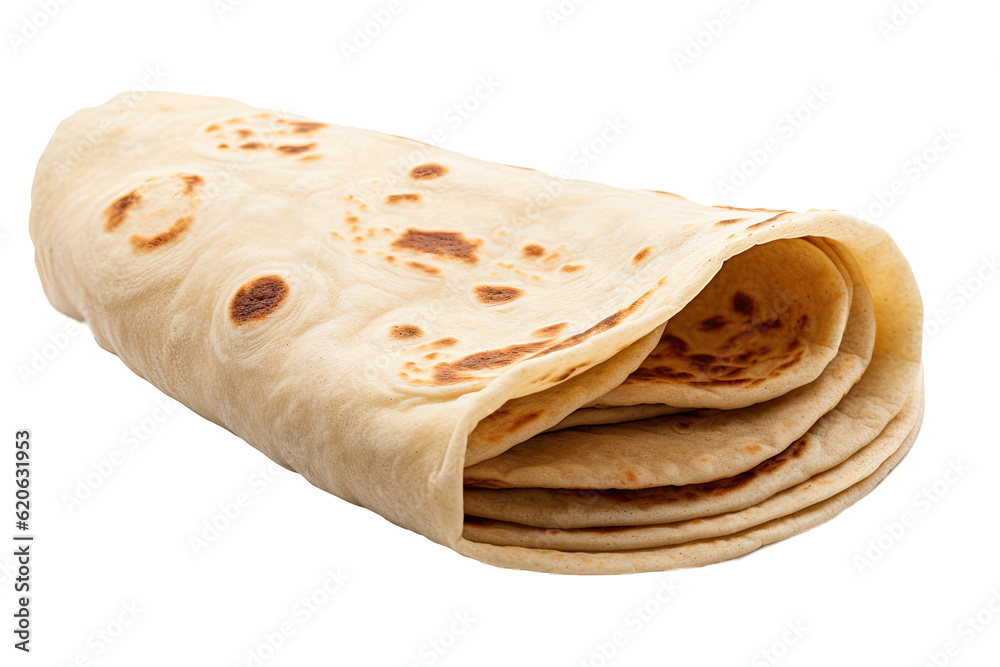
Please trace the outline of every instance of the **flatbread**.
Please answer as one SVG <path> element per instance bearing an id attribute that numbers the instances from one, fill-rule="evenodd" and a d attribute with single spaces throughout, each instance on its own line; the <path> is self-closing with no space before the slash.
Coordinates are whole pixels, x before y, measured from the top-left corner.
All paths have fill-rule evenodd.
<path id="1" fill-rule="evenodd" d="M 704 206 L 669 193 L 618 189 L 595 183 L 553 178 L 534 170 L 487 163 L 411 140 L 256 108 L 228 99 L 150 92 L 78 112 L 60 125 L 39 161 L 32 192 L 30 229 L 43 289 L 58 311 L 87 323 L 97 342 L 158 388 L 317 486 L 461 553 L 497 565 L 560 573 L 628 572 L 691 566 L 734 557 L 818 524 L 871 489 L 888 464 L 829 499 L 728 536 L 644 549 L 576 551 L 482 543 L 463 537 L 466 495 L 526 492 L 530 489 L 464 489 L 465 469 L 504 457 L 536 439 L 587 434 L 595 419 L 648 418 L 716 424 L 698 439 L 725 451 L 719 432 L 734 420 L 704 411 L 758 415 L 763 449 L 732 460 L 646 465 L 657 438 L 634 458 L 592 458 L 586 476 L 604 496 L 638 464 L 650 469 L 644 483 L 745 474 L 787 450 L 803 427 L 811 442 L 805 453 L 761 478 L 759 491 L 706 501 L 707 516 L 747 509 L 849 460 L 883 432 L 919 373 L 922 313 L 916 283 L 902 254 L 883 230 L 837 211 L 791 211 Z M 858 330 L 847 317 L 870 297 L 871 362 L 848 346 Z M 860 380 L 842 383 L 843 398 L 826 391 L 846 353 L 859 357 Z M 537 523 L 564 529 L 567 504 L 535 507 Z M 676 522 L 653 512 L 628 515 L 607 513 L 620 529 L 638 521 Z M 807 419 L 772 408 L 806 392 Z M 664 334 L 683 339 L 688 351 L 664 357 Z M 602 522 L 597 503 L 577 513 Z M 744 329 L 759 345 L 740 348 Z"/>

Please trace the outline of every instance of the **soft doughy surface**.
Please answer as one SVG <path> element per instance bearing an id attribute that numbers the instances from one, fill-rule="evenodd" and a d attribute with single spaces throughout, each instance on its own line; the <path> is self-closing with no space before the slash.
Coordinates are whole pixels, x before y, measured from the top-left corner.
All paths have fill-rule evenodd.
<path id="1" fill-rule="evenodd" d="M 151 93 L 79 112 L 60 125 L 39 162 L 32 193 L 31 233 L 44 292 L 61 313 L 86 321 L 98 343 L 152 384 L 318 486 L 457 551 L 495 565 L 561 573 L 619 573 L 701 565 L 743 554 L 816 525 L 863 496 L 894 463 L 892 456 L 873 474 L 843 465 L 884 434 L 903 451 L 910 441 L 886 428 L 919 371 L 921 307 L 915 281 L 900 251 L 883 230 L 836 211 L 790 211 L 704 206 L 669 193 L 625 190 L 477 160 L 414 141 L 256 108 L 231 100 L 166 93 Z M 466 468 L 500 458 L 533 439 L 578 432 L 573 420 L 618 419 L 700 410 L 694 419 L 726 429 L 784 398 L 810 404 L 809 420 L 789 413 L 756 418 L 766 447 L 728 463 L 682 460 L 684 446 L 670 465 L 648 465 L 650 481 L 752 474 L 754 493 L 709 494 L 680 513 L 691 520 L 751 509 L 833 467 L 859 477 L 835 496 L 728 535 L 676 544 L 666 535 L 622 551 L 615 542 L 584 550 L 516 546 L 475 541 L 463 536 L 463 516 L 483 494 L 558 493 L 544 488 L 463 490 Z M 659 510 L 623 512 L 575 502 L 536 504 L 537 523 L 549 529 L 677 523 Z M 596 489 L 571 491 L 600 498 L 658 447 L 653 437 L 631 458 L 606 456 L 583 467 Z M 862 375 L 841 398 L 817 388 L 835 377 L 843 358 L 856 355 Z M 849 346 L 859 329 L 848 318 L 869 297 L 872 362 Z M 702 434 L 721 453 L 726 445 L 713 427 Z M 664 333 L 685 342 L 664 350 Z M 650 494 L 663 487 L 615 492 Z M 797 457 L 794 440 L 809 439 Z"/>
<path id="2" fill-rule="evenodd" d="M 825 500 L 873 474 L 900 449 L 905 450 L 916 435 L 921 414 L 922 382 L 920 377 L 908 397 L 903 408 L 877 437 L 842 463 L 819 473 L 754 505 L 733 511 L 671 523 L 636 526 L 619 526 L 572 529 L 554 529 L 471 517 L 467 517 L 464 534 L 467 539 L 494 544 L 574 551 L 616 551 L 673 545 L 731 534 L 790 514 Z"/>
<path id="3" fill-rule="evenodd" d="M 470 515 L 543 527 L 564 528 L 645 525 L 691 519 L 742 509 L 838 464 L 871 442 L 901 410 L 919 366 L 881 353 L 872 362 L 871 369 L 836 408 L 823 415 L 807 432 L 778 453 L 734 476 L 700 483 L 621 490 L 605 487 L 485 489 L 466 488 L 465 511 Z M 574 460 L 580 452 L 572 452 Z"/>

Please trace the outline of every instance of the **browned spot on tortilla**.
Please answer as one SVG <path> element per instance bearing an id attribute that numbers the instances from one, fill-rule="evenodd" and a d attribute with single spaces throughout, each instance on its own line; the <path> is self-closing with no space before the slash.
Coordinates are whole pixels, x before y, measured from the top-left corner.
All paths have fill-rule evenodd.
<path id="1" fill-rule="evenodd" d="M 582 265 L 563 265 L 560 270 L 564 272 L 571 273 L 576 272 L 584 268 Z"/>
<path id="2" fill-rule="evenodd" d="M 752 328 L 759 333 L 765 333 L 773 329 L 779 328 L 781 325 L 780 319 L 775 318 L 755 324 Z"/>
<path id="3" fill-rule="evenodd" d="M 438 357 L 440 355 L 437 353 L 430 353 L 425 355 L 424 356 L 425 359 L 432 360 Z"/>
<path id="4" fill-rule="evenodd" d="M 316 153 L 310 153 L 312 154 L 305 155 L 298 158 L 297 157 L 297 161 L 301 162 L 305 162 L 316 161 L 322 159 L 323 155 Z"/>
<path id="5" fill-rule="evenodd" d="M 406 262 L 406 266 L 414 269 L 419 270 L 430 275 L 436 275 L 440 274 L 440 269 L 419 262 L 411 261 Z"/>
<path id="6" fill-rule="evenodd" d="M 577 370 L 582 366 L 573 366 L 562 373 L 557 377 L 553 378 L 555 382 L 561 382 L 567 379 Z"/>
<path id="7" fill-rule="evenodd" d="M 745 228 L 747 230 L 751 230 L 759 228 L 764 226 L 774 221 L 783 216 L 784 216 L 791 212 L 786 211 L 778 214 L 766 220 L 756 223 L 750 225 Z"/>
<path id="8" fill-rule="evenodd" d="M 104 212 L 106 220 L 105 225 L 105 231 L 110 231 L 118 227 L 125 218 L 128 208 L 137 203 L 141 200 L 141 196 L 135 189 L 115 200 Z"/>
<path id="9" fill-rule="evenodd" d="M 795 365 L 801 361 L 804 351 L 800 350 L 793 358 L 777 367 L 776 371 L 782 371 Z"/>
<path id="10" fill-rule="evenodd" d="M 240 148 L 250 150 L 254 150 L 262 148 L 264 146 L 260 143 L 256 142 L 248 142 L 241 145 Z"/>
<path id="11" fill-rule="evenodd" d="M 682 371 L 677 371 L 668 367 L 641 367 L 633 371 L 629 376 L 629 380 L 684 380 L 694 378 L 693 374 Z"/>
<path id="12" fill-rule="evenodd" d="M 354 215 L 349 215 L 345 216 L 345 221 L 351 223 L 355 223 L 359 221 L 358 217 Z"/>
<path id="13" fill-rule="evenodd" d="M 480 421 L 490 421 L 506 417 L 509 413 L 510 415 L 509 411 L 502 408 L 500 408 L 485 417 Z"/>
<path id="14" fill-rule="evenodd" d="M 542 327 L 531 332 L 530 336 L 538 338 L 554 336 L 567 326 L 568 326 L 569 322 L 562 322 Z"/>
<path id="15" fill-rule="evenodd" d="M 422 164 L 411 169 L 409 173 L 410 177 L 417 180 L 428 180 L 440 177 L 447 173 L 448 170 L 442 165 L 434 163 Z"/>
<path id="16" fill-rule="evenodd" d="M 405 193 L 403 194 L 394 194 L 386 196 L 384 201 L 389 204 L 395 204 L 404 201 L 409 201 L 413 202 L 420 201 L 421 197 L 419 194 L 409 193 Z"/>
<path id="17" fill-rule="evenodd" d="M 664 334 L 660 340 L 661 344 L 665 345 L 667 350 L 668 350 L 673 354 L 683 354 L 688 351 L 689 347 L 686 341 L 674 335 L 668 334 Z"/>
<path id="18" fill-rule="evenodd" d="M 392 247 L 413 250 L 419 252 L 453 257 L 469 263 L 475 263 L 478 259 L 474 253 L 482 241 L 469 242 L 461 232 L 435 231 L 427 231 L 410 228 L 392 243 Z"/>
<path id="19" fill-rule="evenodd" d="M 764 381 L 762 379 L 744 378 L 736 378 L 732 379 L 724 379 L 690 382 L 686 384 L 691 386 L 716 387 L 738 385 L 744 385 L 757 386 Z"/>
<path id="20" fill-rule="evenodd" d="M 325 123 L 313 122 L 297 121 L 293 123 L 294 127 L 294 132 L 299 133 L 310 133 L 314 131 L 329 126 Z"/>
<path id="21" fill-rule="evenodd" d="M 515 287 L 484 285 L 478 285 L 473 288 L 473 291 L 480 302 L 489 305 L 497 305 L 509 302 L 515 300 L 523 295 L 524 291 Z"/>
<path id="22" fill-rule="evenodd" d="M 199 175 L 182 175 L 181 178 L 186 183 L 184 194 L 191 194 L 195 188 L 204 184 L 204 178 Z"/>
<path id="23" fill-rule="evenodd" d="M 134 250 L 138 252 L 148 252 L 160 247 L 175 240 L 185 231 L 189 228 L 192 221 L 192 217 L 183 217 L 177 219 L 167 231 L 157 235 L 149 237 L 134 235 L 130 237 L 130 242 Z"/>
<path id="24" fill-rule="evenodd" d="M 545 251 L 544 247 L 537 244 L 529 244 L 523 247 L 523 258 L 535 258 L 539 257 L 543 255 Z"/>
<path id="25" fill-rule="evenodd" d="M 617 326 L 622 320 L 640 307 L 651 293 L 663 282 L 662 278 L 659 283 L 641 296 L 636 301 L 605 318 L 581 333 L 570 336 L 564 340 L 544 350 L 535 356 L 542 356 L 574 346 L 592 336 Z"/>
<path id="26" fill-rule="evenodd" d="M 229 145 L 225 143 L 221 143 L 217 145 L 217 148 L 222 149 L 228 149 L 229 147 Z"/>
<path id="27" fill-rule="evenodd" d="M 753 298 L 745 293 L 738 290 L 734 295 L 732 305 L 735 312 L 748 316 L 752 316 L 755 306 Z"/>
<path id="28" fill-rule="evenodd" d="M 745 218 L 732 218 L 718 221 L 714 223 L 716 226 L 720 226 L 737 223 L 741 222 L 745 220 Z"/>
<path id="29" fill-rule="evenodd" d="M 309 144 L 301 145 L 284 145 L 278 146 L 276 150 L 283 153 L 292 155 L 308 151 L 314 148 L 316 145 L 314 142 Z"/>
<path id="30" fill-rule="evenodd" d="M 245 284 L 236 292 L 229 305 L 229 312 L 231 320 L 238 325 L 244 324 L 264 318 L 274 312 L 288 295 L 289 287 L 281 277 L 276 275 L 271 275 L 258 278 Z"/>
<path id="31" fill-rule="evenodd" d="M 507 429 L 510 432 L 516 431 L 531 422 L 535 420 L 544 413 L 541 411 L 532 411 L 519 416 L 511 422 Z"/>
<path id="32" fill-rule="evenodd" d="M 205 128 L 206 133 L 207 132 L 214 132 L 219 130 L 220 129 L 219 125 L 215 124 L 212 124 Z"/>
<path id="33" fill-rule="evenodd" d="M 236 131 L 239 138 L 243 138 L 243 139 L 251 137 L 254 133 L 248 129 L 240 129 Z"/>
<path id="34" fill-rule="evenodd" d="M 445 337 L 429 342 L 427 345 L 432 348 L 438 349 L 455 345 L 459 342 L 457 338 L 451 337 Z"/>
<path id="35" fill-rule="evenodd" d="M 480 352 L 465 356 L 453 362 L 440 363 L 435 366 L 434 378 L 440 385 L 454 384 L 471 378 L 463 373 L 501 368 L 507 366 L 544 347 L 550 341 L 546 340 L 531 343 L 511 345 L 505 348 Z"/>
<path id="36" fill-rule="evenodd" d="M 403 325 L 396 325 L 391 328 L 390 335 L 395 338 L 402 339 L 409 339 L 419 337 L 423 335 L 423 332 L 421 328 L 415 325 L 407 324 Z"/>
<path id="37" fill-rule="evenodd" d="M 698 329 L 701 331 L 709 331 L 721 328 L 728 324 L 728 320 L 722 315 L 715 315 L 704 320 L 698 324 Z"/>
<path id="38" fill-rule="evenodd" d="M 646 247 L 641 250 L 634 255 L 632 259 L 632 264 L 637 264 L 647 257 L 651 251 L 651 247 Z"/>

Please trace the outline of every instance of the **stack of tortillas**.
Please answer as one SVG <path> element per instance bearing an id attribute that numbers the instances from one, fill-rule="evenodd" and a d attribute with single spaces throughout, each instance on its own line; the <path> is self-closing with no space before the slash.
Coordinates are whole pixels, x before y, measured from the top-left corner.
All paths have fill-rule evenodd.
<path id="1" fill-rule="evenodd" d="M 30 227 L 45 291 L 58 310 L 88 323 L 98 342 L 153 384 L 320 487 L 471 557 L 502 566 L 566 573 L 617 573 L 694 566 L 739 556 L 824 522 L 869 492 L 905 455 L 917 433 L 922 409 L 919 294 L 907 263 L 885 231 L 835 211 L 794 212 L 706 206 L 663 192 L 622 190 L 473 159 L 400 137 L 325 124 L 220 99 L 164 93 L 133 93 L 72 116 L 60 126 L 38 165 Z"/>

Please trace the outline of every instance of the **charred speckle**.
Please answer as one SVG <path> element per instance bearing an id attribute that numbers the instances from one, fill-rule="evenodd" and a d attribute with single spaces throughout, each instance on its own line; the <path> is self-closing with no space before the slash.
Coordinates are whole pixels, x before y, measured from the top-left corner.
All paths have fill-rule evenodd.
<path id="1" fill-rule="evenodd" d="M 275 311 L 287 296 L 289 292 L 288 284 L 279 276 L 271 275 L 258 278 L 241 286 L 232 299 L 229 306 L 230 317 L 235 324 L 240 325 L 262 319 Z"/>
<path id="2" fill-rule="evenodd" d="M 130 242 L 136 252 L 147 252 L 153 250 L 173 241 L 179 237 L 182 233 L 188 229 L 192 222 L 192 217 L 183 217 L 176 220 L 171 227 L 167 231 L 157 235 L 149 237 L 134 235 L 130 237 Z"/>
<path id="3" fill-rule="evenodd" d="M 739 291 L 734 294 L 732 306 L 734 311 L 746 316 L 751 316 L 754 311 L 754 300 L 744 292 Z"/>
<path id="4" fill-rule="evenodd" d="M 301 121 L 293 123 L 295 133 L 310 133 L 318 129 L 329 126 L 327 124 L 316 122 L 304 122 Z"/>
<path id="5" fill-rule="evenodd" d="M 105 227 L 105 231 L 111 231 L 121 224 L 127 213 L 128 208 L 139 202 L 142 196 L 134 190 L 115 200 L 105 211 L 106 222 Z"/>
<path id="6" fill-rule="evenodd" d="M 549 337 L 558 333 L 568 325 L 568 322 L 562 322 L 542 327 L 531 332 L 531 337 Z"/>
<path id="7" fill-rule="evenodd" d="M 389 204 L 393 204 L 405 201 L 415 202 L 420 201 L 421 197 L 419 194 L 411 193 L 406 193 L 402 194 L 393 194 L 385 197 L 385 202 Z"/>
<path id="8" fill-rule="evenodd" d="M 523 256 L 526 258 L 536 258 L 542 256 L 546 250 L 543 247 L 537 244 L 529 244 L 523 247 Z"/>
<path id="9" fill-rule="evenodd" d="M 721 315 L 716 315 L 702 321 L 698 325 L 699 331 L 712 331 L 724 327 L 729 321 Z"/>
<path id="10" fill-rule="evenodd" d="M 480 302 L 489 305 L 497 305 L 509 302 L 515 300 L 523 295 L 524 291 L 515 287 L 484 285 L 474 286 L 473 291 Z"/>
<path id="11" fill-rule="evenodd" d="M 409 339 L 419 337 L 423 335 L 423 332 L 421 328 L 415 325 L 406 324 L 393 326 L 390 331 L 390 335 L 395 338 L 402 339 Z"/>
<path id="12" fill-rule="evenodd" d="M 447 169 L 442 165 L 434 163 L 422 164 L 411 169 L 409 173 L 410 177 L 417 180 L 428 180 L 440 177 L 447 173 Z"/>
<path id="13" fill-rule="evenodd" d="M 301 145 L 284 145 L 278 146 L 276 150 L 283 153 L 293 155 L 308 151 L 314 148 L 316 145 L 314 142 L 309 144 Z"/>
<path id="14" fill-rule="evenodd" d="M 480 242 L 471 242 L 464 237 L 462 233 L 443 231 L 427 231 L 410 228 L 392 243 L 392 247 L 412 250 L 425 253 L 448 256 L 456 258 L 466 262 L 473 263 L 477 261 L 475 252 Z"/>

